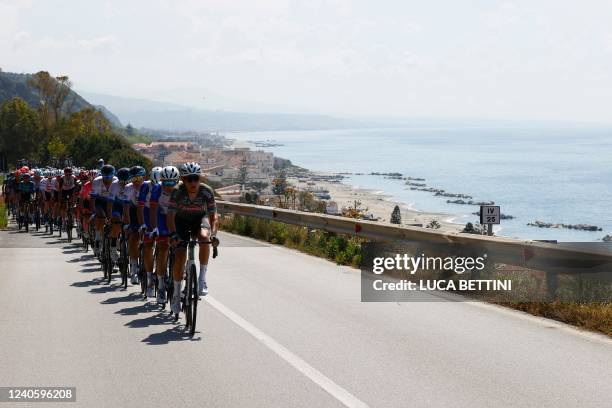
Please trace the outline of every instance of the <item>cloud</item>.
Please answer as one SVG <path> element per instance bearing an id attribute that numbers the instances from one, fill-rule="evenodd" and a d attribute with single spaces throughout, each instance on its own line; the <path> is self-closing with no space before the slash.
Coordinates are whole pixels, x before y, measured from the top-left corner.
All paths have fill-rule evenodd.
<path id="1" fill-rule="evenodd" d="M 96 53 L 112 51 L 117 43 L 116 39 L 111 36 L 104 36 L 85 40 L 87 39 L 78 40 L 77 43 L 80 49 L 87 52 L 92 52 Z"/>

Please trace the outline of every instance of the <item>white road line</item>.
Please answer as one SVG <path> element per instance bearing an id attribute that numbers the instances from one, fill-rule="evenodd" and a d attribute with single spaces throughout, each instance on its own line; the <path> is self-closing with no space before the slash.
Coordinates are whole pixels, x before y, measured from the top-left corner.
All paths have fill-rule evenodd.
<path id="1" fill-rule="evenodd" d="M 272 338 L 257 328 L 217 300 L 209 295 L 204 299 L 213 307 L 258 340 L 315 383 L 347 407 L 354 408 L 363 408 L 368 407 L 368 405 L 337 384 L 305 361 Z"/>

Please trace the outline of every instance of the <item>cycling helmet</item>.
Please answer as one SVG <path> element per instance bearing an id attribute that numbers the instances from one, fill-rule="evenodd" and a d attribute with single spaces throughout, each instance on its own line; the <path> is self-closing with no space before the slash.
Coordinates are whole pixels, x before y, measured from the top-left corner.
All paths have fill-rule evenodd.
<path id="1" fill-rule="evenodd" d="M 87 180 L 89 177 L 88 173 L 85 169 L 81 169 L 79 173 L 79 179 L 83 180 Z"/>
<path id="2" fill-rule="evenodd" d="M 40 177 L 44 176 L 43 175 L 43 171 L 40 169 L 34 169 L 33 171 L 35 176 Z"/>
<path id="3" fill-rule="evenodd" d="M 146 170 L 141 166 L 134 166 L 130 168 L 130 176 L 133 177 L 144 177 L 146 174 Z"/>
<path id="4" fill-rule="evenodd" d="M 29 172 L 25 172 L 27 173 L 22 173 L 22 178 L 28 178 L 29 180 L 30 176 Z"/>
<path id="5" fill-rule="evenodd" d="M 194 162 L 190 162 L 183 164 L 180 169 L 180 176 L 182 177 L 192 175 L 201 175 L 201 168 L 199 164 Z"/>
<path id="6" fill-rule="evenodd" d="M 158 184 L 159 184 L 160 180 L 160 174 L 162 170 L 162 167 L 156 166 L 151 169 L 150 175 L 150 179 L 153 183 Z"/>
<path id="7" fill-rule="evenodd" d="M 114 166 L 107 164 L 106 164 L 102 167 L 101 171 L 101 175 L 105 178 L 110 178 L 114 176 L 115 174 L 115 170 Z"/>
<path id="8" fill-rule="evenodd" d="M 22 166 L 20 169 L 20 173 L 23 174 L 27 173 L 31 170 L 26 166 Z"/>
<path id="9" fill-rule="evenodd" d="M 91 179 L 94 179 L 99 176 L 99 171 L 97 169 L 93 169 L 89 171 L 89 175 Z"/>
<path id="10" fill-rule="evenodd" d="M 172 166 L 167 166 L 162 169 L 162 170 L 160 174 L 160 178 L 162 182 L 166 180 L 171 180 L 178 181 L 178 180 L 180 176 L 179 171 L 176 167 Z"/>
<path id="11" fill-rule="evenodd" d="M 101 169 L 104 165 L 105 163 L 103 159 L 101 158 L 97 161 L 97 165 L 98 169 Z"/>
<path id="12" fill-rule="evenodd" d="M 72 168 L 68 167 L 64 168 L 63 172 L 64 174 L 68 173 L 72 173 Z"/>
<path id="13" fill-rule="evenodd" d="M 125 167 L 117 170 L 117 174 L 116 175 L 120 182 L 121 181 L 127 182 L 130 178 L 130 169 Z"/>

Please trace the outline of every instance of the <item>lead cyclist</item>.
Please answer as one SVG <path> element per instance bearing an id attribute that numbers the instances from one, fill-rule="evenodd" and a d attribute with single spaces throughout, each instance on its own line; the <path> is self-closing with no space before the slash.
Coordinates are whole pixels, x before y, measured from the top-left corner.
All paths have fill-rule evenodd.
<path id="1" fill-rule="evenodd" d="M 180 300 L 181 286 L 186 258 L 186 249 L 187 243 L 192 237 L 200 241 L 216 241 L 217 226 L 216 217 L 216 207 L 213 188 L 201 182 L 201 169 L 198 163 L 190 162 L 181 166 L 180 173 L 182 182 L 173 189 L 168 206 L 167 222 L 170 236 L 174 242 L 178 243 L 175 253 L 175 261 L 173 265 L 173 283 L 174 287 L 171 305 L 172 312 L 176 314 L 180 313 Z M 200 271 L 199 278 L 199 294 L 205 296 L 208 292 L 206 281 L 206 276 L 210 251 L 210 244 L 199 244 L 199 251 Z M 208 225 L 204 224 L 206 216 L 208 220 Z"/>

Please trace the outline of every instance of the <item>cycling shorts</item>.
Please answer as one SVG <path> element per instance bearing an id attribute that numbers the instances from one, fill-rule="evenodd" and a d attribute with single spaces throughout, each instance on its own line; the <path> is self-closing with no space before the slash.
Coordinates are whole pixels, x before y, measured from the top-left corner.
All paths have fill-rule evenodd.
<path id="1" fill-rule="evenodd" d="M 169 235 L 169 231 L 167 227 L 167 215 L 160 212 L 159 211 L 157 221 L 158 225 L 157 226 L 159 232 L 158 239 L 159 240 L 166 239 Z"/>
<path id="2" fill-rule="evenodd" d="M 133 205 L 129 205 L 129 212 L 130 220 L 129 229 L 133 231 L 138 231 L 140 227 L 140 225 L 138 221 L 137 212 L 137 207 Z"/>
<path id="3" fill-rule="evenodd" d="M 123 204 L 119 202 L 115 201 L 114 201 L 112 205 L 112 216 L 115 217 L 122 217 L 123 211 Z"/>
<path id="4" fill-rule="evenodd" d="M 74 194 L 75 189 L 73 188 L 66 190 L 61 190 L 61 194 L 62 200 L 67 200 L 71 198 Z"/>
<path id="5" fill-rule="evenodd" d="M 191 237 L 199 234 L 202 228 L 209 228 L 209 225 L 206 219 L 207 216 L 199 217 L 182 217 L 177 215 L 175 218 L 176 232 L 180 240 L 184 242 L 180 245 L 184 247 L 186 245 L 185 241 L 189 241 Z"/>
<path id="6" fill-rule="evenodd" d="M 45 191 L 44 194 L 44 200 L 47 201 L 51 201 L 52 199 L 52 192 L 50 191 Z"/>
<path id="7" fill-rule="evenodd" d="M 102 198 L 95 198 L 95 212 L 101 211 L 102 214 L 106 215 L 107 202 L 108 201 Z"/>

